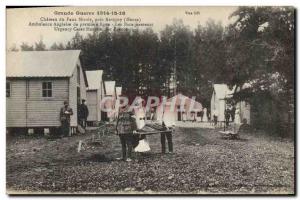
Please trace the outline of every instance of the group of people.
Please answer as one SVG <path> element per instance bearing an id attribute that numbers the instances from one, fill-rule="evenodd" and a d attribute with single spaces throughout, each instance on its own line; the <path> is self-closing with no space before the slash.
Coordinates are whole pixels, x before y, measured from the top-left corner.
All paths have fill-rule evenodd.
<path id="1" fill-rule="evenodd" d="M 70 126 L 71 116 L 73 115 L 73 111 L 71 107 L 69 105 L 68 101 L 64 101 L 64 105 L 60 110 L 60 116 L 61 128 L 62 136 L 69 136 L 70 132 Z M 80 105 L 78 107 L 78 122 L 80 126 L 84 129 L 86 128 L 86 124 L 89 113 L 88 107 L 87 107 L 85 98 L 84 100 L 83 98 L 82 101 Z"/>
<path id="2" fill-rule="evenodd" d="M 226 105 L 226 107 L 224 111 L 225 124 L 227 128 L 228 127 L 230 122 L 237 122 L 241 121 L 239 119 L 239 109 L 236 109 L 234 106 L 230 105 Z M 217 125 L 218 119 L 218 111 L 216 110 L 214 111 L 213 112 L 213 121 L 215 126 Z"/>
<path id="3" fill-rule="evenodd" d="M 116 133 L 120 139 L 122 150 L 122 160 L 130 162 L 132 159 L 132 150 L 138 145 L 141 140 L 145 139 L 145 135 L 134 134 L 146 124 L 137 122 L 145 118 L 153 120 L 155 119 L 155 113 L 154 111 L 147 115 L 143 118 L 136 112 L 129 111 L 129 106 L 125 106 L 120 108 L 120 112 L 119 112 L 116 124 Z M 73 110 L 69 105 L 68 101 L 64 101 L 64 106 L 60 110 L 60 114 L 61 128 L 62 136 L 69 136 L 70 130 L 70 125 L 71 117 L 73 114 Z M 88 115 L 89 115 L 89 111 L 85 100 L 83 99 L 81 104 L 78 107 L 78 122 L 81 127 L 85 129 Z M 166 133 L 161 133 L 161 139 L 162 153 L 166 153 L 166 140 L 168 145 L 168 152 L 173 153 L 172 133 L 168 132 L 164 132 Z M 169 129 L 163 121 L 162 125 L 165 130 Z"/>
<path id="4" fill-rule="evenodd" d="M 226 126 L 230 126 L 229 125 L 230 120 L 232 123 L 235 119 L 236 108 L 234 106 L 228 105 L 226 108 L 224 113 L 225 117 L 225 122 Z"/>
<path id="5" fill-rule="evenodd" d="M 134 112 L 130 111 L 129 110 L 128 106 L 124 106 L 126 107 L 121 107 L 120 110 L 117 120 L 116 128 L 116 132 L 120 139 L 122 150 L 122 158 L 119 159 L 121 159 L 128 162 L 132 161 L 132 150 L 138 145 L 141 140 L 145 139 L 146 136 L 144 135 L 135 134 L 141 126 L 138 126 L 137 121 L 141 118 L 137 118 L 137 117 Z M 169 153 L 173 153 L 172 133 L 168 132 L 164 132 L 166 133 L 161 133 L 161 139 L 162 153 L 165 154 L 166 152 L 166 140 L 168 144 L 168 151 Z M 166 130 L 170 129 L 164 124 L 166 123 L 162 122 L 162 127 Z M 146 114 L 146 119 L 154 119 L 150 117 L 150 116 L 154 117 L 155 115 L 150 114 L 148 118 Z"/>

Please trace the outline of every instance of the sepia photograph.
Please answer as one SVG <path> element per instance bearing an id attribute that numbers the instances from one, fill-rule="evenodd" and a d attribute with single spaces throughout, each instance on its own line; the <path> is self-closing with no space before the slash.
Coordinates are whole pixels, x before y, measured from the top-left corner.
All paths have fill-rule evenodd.
<path id="1" fill-rule="evenodd" d="M 295 92 L 296 69 L 295 54 L 296 8 L 289 6 L 88 6 L 14 7 L 6 6 L 6 191 L 8 195 L 290 195 L 296 195 L 295 140 L 296 97 Z"/>

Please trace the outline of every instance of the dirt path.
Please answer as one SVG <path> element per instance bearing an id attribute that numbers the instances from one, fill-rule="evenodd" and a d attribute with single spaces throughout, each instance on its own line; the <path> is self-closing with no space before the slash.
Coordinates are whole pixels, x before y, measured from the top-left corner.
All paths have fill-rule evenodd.
<path id="1" fill-rule="evenodd" d="M 117 192 L 138 192 L 142 191 L 146 193 L 160 192 L 167 193 L 257 193 L 293 193 L 294 173 L 294 147 L 292 142 L 274 140 L 248 135 L 242 135 L 242 140 L 224 140 L 220 138 L 216 131 L 212 129 L 190 128 L 178 128 L 173 138 L 175 154 L 161 155 L 160 135 L 148 136 L 151 148 L 150 152 L 137 156 L 134 162 L 129 163 L 115 160 L 120 154 L 120 146 L 118 137 L 114 135 L 104 136 L 98 145 L 83 145 L 84 149 L 77 154 L 78 141 L 91 138 L 92 132 L 86 135 L 54 140 L 48 140 L 44 138 L 31 139 L 25 138 L 13 138 L 7 142 L 7 185 L 8 191 L 55 192 L 61 193 L 80 192 L 98 193 Z"/>

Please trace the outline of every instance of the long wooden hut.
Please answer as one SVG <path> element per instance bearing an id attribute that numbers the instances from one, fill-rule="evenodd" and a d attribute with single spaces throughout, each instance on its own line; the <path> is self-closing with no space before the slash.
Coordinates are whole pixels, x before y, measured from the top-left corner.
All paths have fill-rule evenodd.
<path id="1" fill-rule="evenodd" d="M 6 126 L 9 128 L 54 128 L 60 126 L 59 113 L 64 101 L 68 101 L 74 113 L 71 117 L 71 126 L 76 127 L 78 123 L 77 116 L 77 106 L 81 99 L 86 99 L 86 88 L 88 85 L 85 73 L 82 68 L 80 60 L 80 50 L 63 50 L 59 51 L 39 51 L 7 52 L 6 77 Z"/>

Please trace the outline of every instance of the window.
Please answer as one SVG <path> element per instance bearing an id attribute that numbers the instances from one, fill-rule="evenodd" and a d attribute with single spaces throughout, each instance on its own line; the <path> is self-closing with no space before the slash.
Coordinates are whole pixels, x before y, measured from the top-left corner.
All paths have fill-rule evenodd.
<path id="1" fill-rule="evenodd" d="M 52 97 L 52 82 L 43 82 L 42 85 L 42 96 L 45 97 Z"/>
<path id="2" fill-rule="evenodd" d="M 6 97 L 10 97 L 11 95 L 11 83 L 10 82 L 6 82 Z"/>

